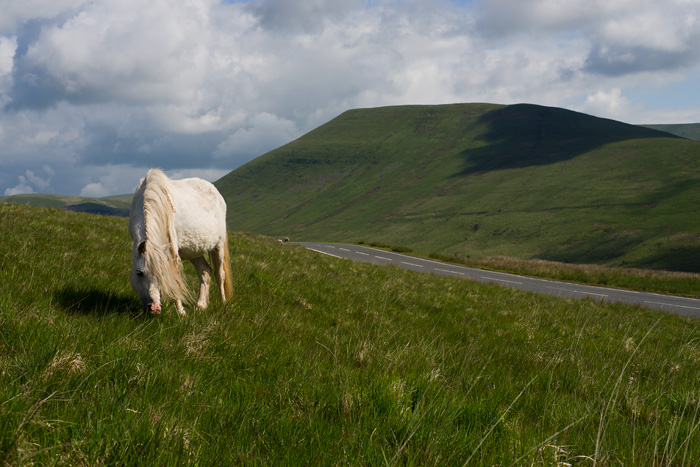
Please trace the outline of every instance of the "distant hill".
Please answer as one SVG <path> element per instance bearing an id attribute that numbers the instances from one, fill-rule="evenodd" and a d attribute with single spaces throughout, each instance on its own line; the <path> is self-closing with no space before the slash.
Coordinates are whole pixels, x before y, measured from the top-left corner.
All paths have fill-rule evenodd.
<path id="1" fill-rule="evenodd" d="M 692 124 L 671 124 L 649 125 L 644 125 L 645 127 L 662 131 L 686 138 L 700 141 L 700 123 L 694 123 Z"/>
<path id="2" fill-rule="evenodd" d="M 71 196 L 44 194 L 23 194 L 21 195 L 16 195 L 0 197 L 0 202 L 29 205 L 37 207 L 42 207 L 59 209 L 63 210 L 113 216 L 128 217 L 130 212 L 131 200 L 134 195 L 122 195 L 99 198 L 95 198 Z"/>
<path id="3" fill-rule="evenodd" d="M 459 104 L 438 106 L 405 106 L 351 110 L 296 140 L 250 162 L 215 183 L 228 202 L 229 228 L 276 236 L 290 236 L 292 240 L 373 241 L 410 247 L 418 252 L 482 257 L 499 255 L 564 261 L 696 271 L 700 271 L 700 168 L 700 143 L 657 130 L 594 117 L 562 109 L 530 105 Z"/>

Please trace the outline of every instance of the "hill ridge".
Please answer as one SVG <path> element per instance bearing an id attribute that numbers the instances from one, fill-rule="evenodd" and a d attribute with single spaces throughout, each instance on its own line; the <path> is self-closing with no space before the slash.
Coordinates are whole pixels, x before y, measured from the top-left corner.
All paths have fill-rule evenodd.
<path id="1" fill-rule="evenodd" d="M 591 116 L 563 109 L 527 104 L 507 106 L 479 103 L 419 106 L 396 106 L 349 110 L 307 134 L 240 167 L 215 183 L 229 203 L 229 224 L 232 229 L 311 240 L 355 242 L 363 240 L 408 246 L 419 252 L 481 257 L 497 255 L 696 271 L 700 247 L 697 222 L 687 215 L 700 200 L 695 194 L 700 177 L 693 169 L 700 155 L 700 144 L 662 131 Z"/>

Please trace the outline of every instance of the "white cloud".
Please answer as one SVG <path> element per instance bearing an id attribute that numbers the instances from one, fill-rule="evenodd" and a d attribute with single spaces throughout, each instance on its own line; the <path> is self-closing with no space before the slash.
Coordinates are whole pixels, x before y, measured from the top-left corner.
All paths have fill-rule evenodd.
<path id="1" fill-rule="evenodd" d="M 149 166 L 160 166 L 170 173 L 217 176 L 314 128 L 350 108 L 398 104 L 435 104 L 457 102 L 535 103 L 571 107 L 576 101 L 582 111 L 629 121 L 643 115 L 647 122 L 697 115 L 700 92 L 688 93 L 687 108 L 651 108 L 638 97 L 685 82 L 700 69 L 700 8 L 698 1 L 608 0 L 486 0 L 458 5 L 449 1 L 281 0 L 252 0 L 232 3 L 215 0 L 189 0 L 185 2 L 122 0 L 10 0 L 0 17 L 0 190 L 46 190 L 75 195 L 81 191 L 114 194 L 132 191 Z M 52 176 L 42 170 L 46 164 L 56 171 Z"/>
<path id="2" fill-rule="evenodd" d="M 582 104 L 568 106 L 572 110 L 634 124 L 662 124 L 695 123 L 700 122 L 700 106 L 688 107 L 681 109 L 662 108 L 648 109 L 625 96 L 620 88 L 614 87 L 606 90 L 599 90 L 587 96 Z"/>
<path id="3" fill-rule="evenodd" d="M 51 106 L 62 99 L 78 104 L 115 101 L 130 103 L 186 103 L 194 98 L 203 73 L 208 52 L 202 42 L 194 39 L 205 34 L 209 26 L 207 5 L 204 1 L 173 4 L 164 0 L 156 0 L 146 3 L 134 0 L 124 0 L 117 2 L 91 2 L 77 13 L 67 18 L 60 17 L 46 22 L 33 32 L 37 37 L 22 50 L 15 59 L 15 97 L 19 105 L 40 108 Z M 37 92 L 48 88 L 49 92 Z"/>
<path id="4" fill-rule="evenodd" d="M 37 190 L 46 192 L 51 190 L 51 182 L 52 178 L 55 174 L 55 172 L 52 168 L 47 165 L 43 165 L 43 171 L 46 176 L 45 178 L 34 174 L 31 170 L 27 170 L 25 174 L 28 180 Z"/>
<path id="5" fill-rule="evenodd" d="M 0 36 L 0 77 L 7 75 L 11 72 L 13 64 L 13 57 L 17 46 L 16 37 L 10 37 Z"/>
<path id="6" fill-rule="evenodd" d="M 38 192 L 51 192 L 52 190 L 51 184 L 52 178 L 55 174 L 54 170 L 47 165 L 44 165 L 42 169 L 44 177 L 36 174 L 31 170 L 26 170 L 24 174 L 18 176 L 19 183 L 14 187 L 5 189 L 5 195 L 24 194 Z"/>
<path id="7" fill-rule="evenodd" d="M 109 193 L 107 189 L 100 183 L 90 183 L 83 188 L 80 193 L 80 196 L 97 198 L 107 196 Z"/>
<path id="8" fill-rule="evenodd" d="M 4 194 L 5 196 L 9 196 L 21 194 L 28 194 L 34 192 L 33 188 L 29 185 L 25 176 L 18 176 L 19 183 L 14 187 L 5 189 Z"/>
<path id="9" fill-rule="evenodd" d="M 217 180 L 228 174 L 230 170 L 210 169 L 184 169 L 180 170 L 169 170 L 165 172 L 171 179 L 181 179 L 195 177 L 204 179 L 212 182 Z"/>
<path id="10" fill-rule="evenodd" d="M 143 168 L 134 167 L 124 164 L 113 165 L 109 164 L 101 166 L 84 166 L 78 173 L 79 182 L 81 187 L 79 193 L 81 196 L 100 197 L 111 195 L 133 193 L 138 185 L 140 179 L 145 176 L 147 169 Z"/>
<path id="11" fill-rule="evenodd" d="M 632 104 L 623 96 L 620 88 L 614 88 L 607 91 L 599 91 L 594 94 L 588 96 L 583 104 L 574 108 L 578 111 L 594 115 L 604 116 L 610 118 L 615 118 L 619 119 L 627 117 L 631 112 L 632 108 Z"/>

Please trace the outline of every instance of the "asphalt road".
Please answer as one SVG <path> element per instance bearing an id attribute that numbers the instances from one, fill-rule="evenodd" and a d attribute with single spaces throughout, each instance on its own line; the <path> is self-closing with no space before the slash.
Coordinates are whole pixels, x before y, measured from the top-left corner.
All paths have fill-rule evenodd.
<path id="1" fill-rule="evenodd" d="M 676 296 L 563 282 L 490 271 L 410 256 L 368 247 L 344 244 L 303 242 L 299 244 L 310 250 L 336 257 L 383 265 L 391 264 L 408 270 L 474 280 L 485 283 L 491 283 L 532 292 L 576 299 L 588 298 L 598 301 L 636 305 L 660 311 L 696 318 L 700 318 L 700 300 Z"/>

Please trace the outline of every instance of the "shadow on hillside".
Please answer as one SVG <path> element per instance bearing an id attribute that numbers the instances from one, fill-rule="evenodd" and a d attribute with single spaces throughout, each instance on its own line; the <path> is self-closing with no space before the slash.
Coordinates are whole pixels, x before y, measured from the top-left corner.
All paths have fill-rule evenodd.
<path id="1" fill-rule="evenodd" d="M 638 244 L 643 240 L 640 239 L 623 236 L 612 233 L 603 233 L 594 241 L 583 241 L 579 243 L 558 245 L 543 253 L 537 255 L 538 258 L 550 261 L 578 264 L 604 264 L 622 258 Z"/>
<path id="2" fill-rule="evenodd" d="M 141 308 L 135 296 L 117 294 L 97 289 L 82 290 L 72 287 L 67 287 L 60 290 L 55 294 L 55 298 L 62 308 L 68 313 L 87 315 L 103 315 L 112 314 L 137 315 L 141 314 Z"/>
<path id="3" fill-rule="evenodd" d="M 559 108 L 553 108 L 527 104 L 518 104 L 509 106 L 486 113 L 479 120 L 479 124 L 488 128 L 482 138 L 483 146 L 466 150 L 462 154 L 467 164 L 466 168 L 460 175 L 488 172 L 494 170 L 544 165 L 568 160 L 607 144 L 625 140 L 645 138 L 674 138 L 677 137 L 660 131 L 601 118 Z"/>
<path id="4" fill-rule="evenodd" d="M 645 267 L 670 271 L 674 271 L 696 273 L 700 273 L 700 247 L 676 247 L 670 246 L 653 253 L 644 258 L 644 263 Z"/>
<path id="5" fill-rule="evenodd" d="M 700 247 L 667 245 L 661 246 L 655 251 L 635 261 L 620 261 L 623 257 L 637 245 L 637 241 L 628 238 L 616 237 L 599 241 L 595 244 L 583 244 L 553 249 L 537 256 L 541 259 L 552 261 L 576 264 L 603 264 L 618 260 L 618 266 L 646 269 L 696 273 L 700 273 Z"/>
<path id="6" fill-rule="evenodd" d="M 98 203 L 90 202 L 86 202 L 65 207 L 64 210 L 68 211 L 109 216 L 120 217 L 129 217 L 130 213 L 130 208 L 116 208 Z"/>

